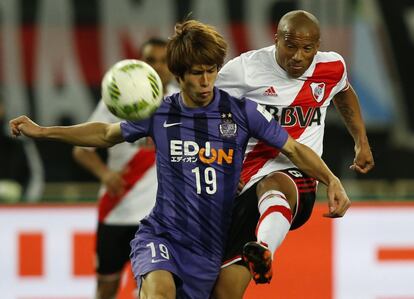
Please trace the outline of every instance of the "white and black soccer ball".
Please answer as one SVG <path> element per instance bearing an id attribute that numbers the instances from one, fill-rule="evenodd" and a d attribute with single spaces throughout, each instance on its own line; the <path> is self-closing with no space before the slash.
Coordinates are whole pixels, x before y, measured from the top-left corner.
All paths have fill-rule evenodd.
<path id="1" fill-rule="evenodd" d="M 104 76 L 101 86 L 102 98 L 110 112 L 119 118 L 127 120 L 142 120 L 150 117 L 160 105 L 163 98 L 163 88 L 161 79 L 155 70 L 149 65 L 143 61 L 131 59 L 127 59 L 118 62 L 109 69 Z"/>

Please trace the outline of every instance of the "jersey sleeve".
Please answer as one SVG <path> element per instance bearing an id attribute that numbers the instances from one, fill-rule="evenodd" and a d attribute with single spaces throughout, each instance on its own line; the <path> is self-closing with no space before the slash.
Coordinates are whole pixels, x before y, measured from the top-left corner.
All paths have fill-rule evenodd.
<path id="1" fill-rule="evenodd" d="M 219 88 L 224 90 L 233 96 L 240 98 L 245 94 L 244 90 L 245 82 L 245 71 L 244 71 L 242 58 L 240 56 L 231 60 L 224 65 L 219 72 L 215 85 Z"/>
<path id="2" fill-rule="evenodd" d="M 288 133 L 263 106 L 246 98 L 246 112 L 250 133 L 254 138 L 264 141 L 268 144 L 277 148 L 282 148 L 285 144 L 288 138 Z"/>
<path id="3" fill-rule="evenodd" d="M 123 121 L 120 123 L 122 136 L 123 136 L 126 141 L 131 143 L 143 137 L 150 136 L 150 128 L 153 120 L 153 116 L 151 118 L 139 121 Z"/>
<path id="4" fill-rule="evenodd" d="M 344 91 L 349 88 L 349 84 L 347 74 L 347 70 L 345 61 L 343 57 L 339 54 L 335 52 L 330 52 L 330 54 L 334 55 L 336 59 L 337 59 L 342 62 L 343 67 L 343 71 L 342 76 L 339 82 L 338 83 L 336 88 L 338 92 L 343 91 Z"/>

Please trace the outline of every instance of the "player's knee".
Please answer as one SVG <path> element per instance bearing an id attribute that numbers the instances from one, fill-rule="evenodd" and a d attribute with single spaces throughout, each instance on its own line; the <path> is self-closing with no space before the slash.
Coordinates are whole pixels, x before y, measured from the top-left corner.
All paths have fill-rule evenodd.
<path id="1" fill-rule="evenodd" d="M 310 218 L 313 210 L 314 204 L 314 199 L 308 199 L 306 200 L 302 200 L 302 207 L 299 212 L 298 215 L 293 222 L 291 227 L 291 231 L 298 228 L 305 224 Z"/>
<path id="2" fill-rule="evenodd" d="M 158 271 L 151 272 L 146 275 L 142 279 L 142 284 L 140 294 L 141 299 L 147 298 L 162 299 L 171 299 L 175 298 L 176 290 L 175 282 L 171 273 L 167 271 L 157 270 Z"/>
<path id="3" fill-rule="evenodd" d="M 116 273 L 117 274 L 105 275 L 98 275 L 97 284 L 97 289 L 95 299 L 113 299 L 117 296 L 116 295 L 120 282 L 120 274 Z"/>
<path id="4" fill-rule="evenodd" d="M 260 199 L 262 195 L 269 191 L 274 190 L 283 193 L 292 210 L 294 208 L 297 202 L 297 191 L 295 183 L 286 175 L 279 172 L 275 172 L 268 175 L 259 182 L 256 189 L 257 197 Z"/>
<path id="5" fill-rule="evenodd" d="M 215 286 L 213 292 L 213 299 L 226 299 L 231 298 L 238 299 L 242 299 L 245 291 L 251 279 L 250 274 L 247 268 L 240 265 L 235 264 L 225 268 L 221 270 Z"/>
<path id="6" fill-rule="evenodd" d="M 165 285 L 159 284 L 157 287 L 153 288 L 145 288 L 143 287 L 140 292 L 139 298 L 143 299 L 147 298 L 156 299 L 174 299 L 175 297 L 175 286 L 173 287 Z"/>

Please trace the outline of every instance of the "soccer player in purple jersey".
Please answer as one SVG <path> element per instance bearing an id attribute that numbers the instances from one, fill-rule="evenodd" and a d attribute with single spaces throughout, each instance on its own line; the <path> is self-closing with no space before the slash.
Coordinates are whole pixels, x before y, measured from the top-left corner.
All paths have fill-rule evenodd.
<path id="1" fill-rule="evenodd" d="M 131 257 L 134 273 L 140 288 L 140 298 L 209 298 L 220 269 L 224 245 L 231 217 L 233 200 L 237 189 L 244 153 L 249 137 L 255 137 L 279 149 L 299 167 L 328 186 L 328 194 L 336 204 L 334 208 L 343 213 L 349 206 L 350 202 L 340 182 L 315 152 L 291 138 L 263 107 L 245 98 L 235 98 L 214 86 L 218 71 L 223 64 L 227 49 L 227 45 L 222 36 L 212 27 L 196 21 L 187 21 L 176 26 L 174 35 L 169 41 L 167 48 L 167 57 L 169 69 L 175 76 L 180 86 L 181 92 L 166 98 L 152 117 L 146 120 L 113 124 L 101 123 L 88 123 L 64 127 L 40 127 L 24 115 L 10 121 L 10 127 L 13 135 L 18 136 L 22 134 L 35 138 L 49 138 L 83 146 L 106 147 L 125 141 L 132 142 L 142 137 L 151 136 L 156 146 L 158 183 L 157 200 L 154 209 L 140 224 L 140 228 L 131 244 L 132 248 Z"/>

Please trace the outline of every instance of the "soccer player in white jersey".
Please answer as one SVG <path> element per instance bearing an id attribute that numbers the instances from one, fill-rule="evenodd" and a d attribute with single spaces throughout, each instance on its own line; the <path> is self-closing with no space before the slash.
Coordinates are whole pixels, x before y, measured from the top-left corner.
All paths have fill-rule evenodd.
<path id="1" fill-rule="evenodd" d="M 357 96 L 347 80 L 346 66 L 342 57 L 334 52 L 319 52 L 320 32 L 319 23 L 315 16 L 305 11 L 292 11 L 282 17 L 278 26 L 274 45 L 245 53 L 228 62 L 220 71 L 216 84 L 234 96 L 250 98 L 264 105 L 287 131 L 298 141 L 310 147 L 321 156 L 326 112 L 331 100 L 335 104 L 355 142 L 355 158 L 350 168 L 361 173 L 366 173 L 375 165 L 366 134 L 366 130 L 361 114 Z M 251 278 L 258 283 L 269 283 L 272 276 L 272 256 L 285 237 L 289 230 L 298 228 L 309 219 L 314 205 L 317 181 L 300 170 L 280 152 L 256 140 L 251 140 L 246 152 L 241 179 L 245 186 L 235 203 L 233 218 L 222 269 L 214 292 L 215 298 L 242 298 Z M 329 209 L 325 216 L 334 218 L 343 216 L 343 214 L 332 213 L 333 202 L 328 202 Z"/>
<path id="2" fill-rule="evenodd" d="M 130 242 L 135 234 L 139 220 L 148 214 L 155 204 L 157 180 L 155 165 L 155 151 L 151 143 L 138 142 L 134 143 L 122 143 L 108 149 L 108 155 L 107 164 L 103 161 L 93 148 L 74 147 L 73 154 L 75 160 L 98 178 L 102 184 L 99 194 L 98 221 L 96 250 L 97 262 L 96 268 L 97 274 L 97 282 L 96 299 L 114 299 L 119 287 L 122 269 L 129 260 L 130 248 Z M 179 87 L 172 83 L 173 76 L 168 69 L 166 58 L 166 41 L 158 38 L 151 38 L 141 45 L 141 59 L 151 65 L 158 73 L 163 84 L 164 95 L 168 95 L 179 91 Z M 101 99 L 88 121 L 115 123 L 121 120 L 111 114 Z"/>

